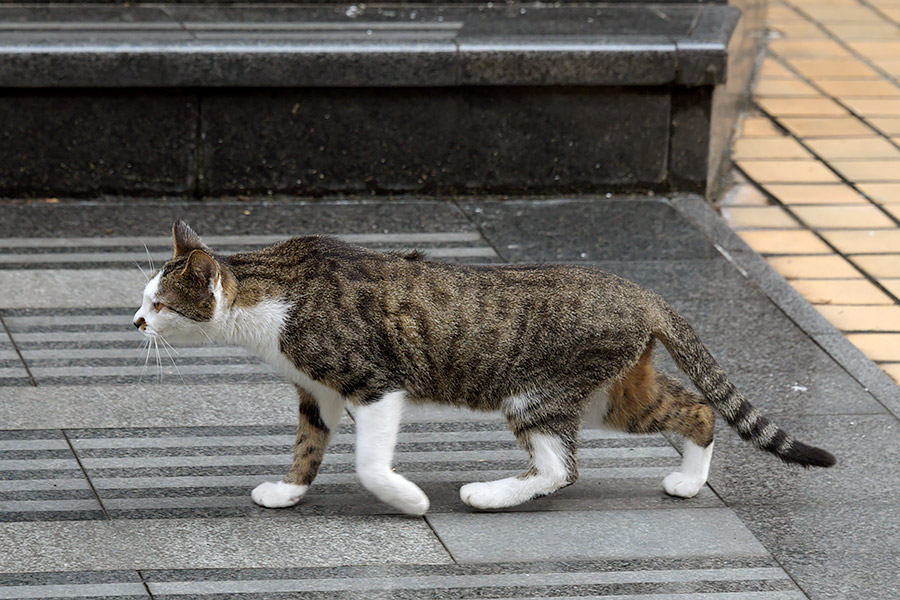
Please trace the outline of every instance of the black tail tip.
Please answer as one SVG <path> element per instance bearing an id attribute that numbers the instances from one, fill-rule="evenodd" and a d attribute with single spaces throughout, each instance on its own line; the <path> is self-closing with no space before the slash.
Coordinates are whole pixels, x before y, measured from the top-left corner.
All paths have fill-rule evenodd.
<path id="1" fill-rule="evenodd" d="M 813 467 L 819 467 L 828 468 L 833 466 L 837 463 L 834 455 L 823 449 L 811 446 L 795 441 L 790 451 L 785 454 L 782 458 L 787 462 L 796 463 L 806 468 Z"/>

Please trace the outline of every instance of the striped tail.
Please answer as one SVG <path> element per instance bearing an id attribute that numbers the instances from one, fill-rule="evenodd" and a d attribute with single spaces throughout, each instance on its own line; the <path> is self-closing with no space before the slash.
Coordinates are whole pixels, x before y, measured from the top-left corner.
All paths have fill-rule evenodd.
<path id="1" fill-rule="evenodd" d="M 825 450 L 796 441 L 784 431 L 764 416 L 747 401 L 728 379 L 724 372 L 702 343 L 686 320 L 660 299 L 660 308 L 663 324 L 654 333 L 670 353 L 677 365 L 690 379 L 707 400 L 737 432 L 743 439 L 751 442 L 762 450 L 772 453 L 785 462 L 798 464 L 804 467 L 832 467 L 835 463 L 835 457 Z"/>

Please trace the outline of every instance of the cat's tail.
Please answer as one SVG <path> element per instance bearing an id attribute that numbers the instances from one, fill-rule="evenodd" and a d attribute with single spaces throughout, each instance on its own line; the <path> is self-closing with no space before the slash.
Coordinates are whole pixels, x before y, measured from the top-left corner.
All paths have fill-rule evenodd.
<path id="1" fill-rule="evenodd" d="M 759 448 L 775 455 L 785 462 L 798 464 L 804 467 L 832 467 L 835 463 L 835 457 L 827 451 L 795 440 L 783 430 L 764 416 L 748 402 L 729 380 L 724 372 L 687 322 L 660 298 L 661 324 L 654 333 L 667 349 L 680 369 L 686 374 L 707 400 L 742 438 L 751 442 Z"/>

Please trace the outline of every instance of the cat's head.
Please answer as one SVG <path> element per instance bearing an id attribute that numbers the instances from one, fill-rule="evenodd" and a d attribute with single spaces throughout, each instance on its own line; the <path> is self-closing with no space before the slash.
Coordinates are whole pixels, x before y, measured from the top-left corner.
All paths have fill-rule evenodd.
<path id="1" fill-rule="evenodd" d="M 222 319 L 228 300 L 226 281 L 228 274 L 209 249 L 189 226 L 179 220 L 173 227 L 174 255 L 151 279 L 145 287 L 141 306 L 135 314 L 133 324 L 149 337 L 160 337 L 172 343 L 188 343 L 209 341 L 210 332 L 215 330 L 215 323 Z"/>

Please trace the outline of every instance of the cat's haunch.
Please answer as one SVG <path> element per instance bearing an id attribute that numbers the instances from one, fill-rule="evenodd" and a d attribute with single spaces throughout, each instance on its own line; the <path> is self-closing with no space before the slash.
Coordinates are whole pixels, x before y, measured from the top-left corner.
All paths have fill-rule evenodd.
<path id="1" fill-rule="evenodd" d="M 224 256 L 208 248 L 191 228 L 179 220 L 173 228 L 174 255 L 148 283 L 133 321 L 145 335 L 174 343 L 216 342 L 240 345 L 257 354 L 298 388 L 300 416 L 292 466 L 282 482 L 261 484 L 251 494 L 256 503 L 273 508 L 297 504 L 315 478 L 329 440 L 347 403 L 355 405 L 357 473 L 362 484 L 381 500 L 409 514 L 424 514 L 430 501 L 417 486 L 391 469 L 403 403 L 425 402 L 502 412 L 531 461 L 527 470 L 516 477 L 464 485 L 459 492 L 464 503 L 481 509 L 513 506 L 575 483 L 577 435 L 582 425 L 608 427 L 631 433 L 674 431 L 686 438 L 681 469 L 665 478 L 662 485 L 669 495 L 692 498 L 706 482 L 712 455 L 715 409 L 743 439 L 791 464 L 826 467 L 836 464 L 830 452 L 798 442 L 760 413 L 735 388 L 685 320 L 658 295 L 616 275 L 583 266 L 543 265 L 454 265 L 426 260 L 421 254 L 379 253 L 323 236 L 293 238 L 261 250 Z M 677 379 L 655 371 L 650 357 L 658 339 L 701 394 L 685 388 Z"/>

